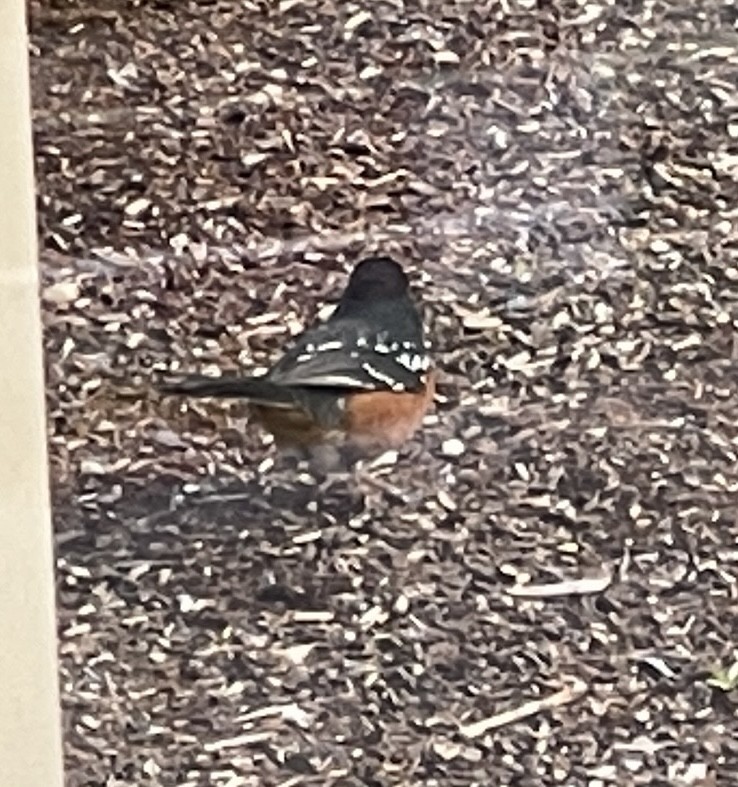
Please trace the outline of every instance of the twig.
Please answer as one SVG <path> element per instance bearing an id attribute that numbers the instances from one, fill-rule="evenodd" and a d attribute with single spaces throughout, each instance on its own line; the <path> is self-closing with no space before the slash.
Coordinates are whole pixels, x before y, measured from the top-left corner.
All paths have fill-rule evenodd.
<path id="1" fill-rule="evenodd" d="M 612 575 L 609 571 L 599 576 L 568 580 L 555 583 L 531 584 L 515 585 L 505 590 L 510 595 L 525 598 L 548 598 L 569 595 L 580 595 L 603 592 L 611 583 Z"/>
<path id="2" fill-rule="evenodd" d="M 571 703 L 583 696 L 587 689 L 587 685 L 583 680 L 572 676 L 570 684 L 559 691 L 547 697 L 541 699 L 528 701 L 517 707 L 476 722 L 459 726 L 459 733 L 468 738 L 477 738 L 492 730 L 536 714 L 540 712 Z"/>
<path id="3" fill-rule="evenodd" d="M 219 752 L 226 749 L 238 748 L 263 741 L 273 736 L 273 731 L 268 730 L 266 731 L 257 731 L 251 732 L 234 737 L 211 742 L 206 742 L 203 747 L 206 752 Z"/>

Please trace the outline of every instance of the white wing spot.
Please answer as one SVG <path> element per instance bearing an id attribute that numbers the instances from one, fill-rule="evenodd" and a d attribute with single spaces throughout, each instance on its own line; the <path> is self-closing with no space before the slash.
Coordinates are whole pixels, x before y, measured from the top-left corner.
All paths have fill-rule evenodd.
<path id="1" fill-rule="evenodd" d="M 319 352 L 326 352 L 335 350 L 339 350 L 343 348 L 343 343 L 338 340 L 332 340 L 323 343 L 317 346 L 316 350 Z"/>
<path id="2" fill-rule="evenodd" d="M 328 374 L 311 378 L 310 382 L 305 383 L 306 385 L 317 386 L 323 386 L 354 389 L 362 389 L 366 387 L 366 383 L 364 381 L 351 376 L 339 374 Z"/>
<path id="3" fill-rule="evenodd" d="M 402 383 L 396 380 L 392 377 L 380 371 L 368 363 L 363 363 L 362 367 L 370 376 L 389 387 L 392 391 L 404 391 L 405 387 Z"/>
<path id="4" fill-rule="evenodd" d="M 402 353 L 395 357 L 396 362 L 413 373 L 427 370 L 429 365 L 429 360 L 428 356 L 415 353 Z"/>

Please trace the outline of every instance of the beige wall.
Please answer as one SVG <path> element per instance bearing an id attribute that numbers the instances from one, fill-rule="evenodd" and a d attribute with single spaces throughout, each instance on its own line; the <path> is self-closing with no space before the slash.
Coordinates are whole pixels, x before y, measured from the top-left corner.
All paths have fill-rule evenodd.
<path id="1" fill-rule="evenodd" d="M 37 284 L 35 226 L 24 0 L 0 0 L 0 786 L 12 787 L 58 787 L 62 784 L 57 687 L 56 649 L 51 540 L 48 499 L 40 323 Z"/>

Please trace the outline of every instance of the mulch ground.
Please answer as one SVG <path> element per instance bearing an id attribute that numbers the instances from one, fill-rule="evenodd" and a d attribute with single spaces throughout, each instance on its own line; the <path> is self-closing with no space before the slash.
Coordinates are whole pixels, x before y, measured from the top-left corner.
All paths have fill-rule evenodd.
<path id="1" fill-rule="evenodd" d="M 32 63 L 66 761 L 70 786 L 479 785 L 728 785 L 738 780 L 738 696 L 710 679 L 738 661 L 738 469 L 738 228 L 738 12 L 730 3 L 482 2 L 172 2 L 31 2 Z M 373 249 L 394 254 L 406 265 L 425 311 L 442 379 L 435 412 L 413 444 L 370 465 L 320 479 L 290 470 L 237 404 L 201 402 L 185 407 L 152 391 L 151 380 L 164 371 L 262 367 L 339 292 L 349 266 Z"/>

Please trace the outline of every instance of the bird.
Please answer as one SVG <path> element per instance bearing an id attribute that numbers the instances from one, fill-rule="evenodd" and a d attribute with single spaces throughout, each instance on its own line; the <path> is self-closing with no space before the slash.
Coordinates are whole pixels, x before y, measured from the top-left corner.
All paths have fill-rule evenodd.
<path id="1" fill-rule="evenodd" d="M 363 258 L 355 266 L 335 309 L 327 320 L 309 325 L 267 372 L 258 376 L 231 375 L 218 377 L 194 375 L 158 386 L 162 393 L 190 397 L 214 397 L 247 400 L 254 418 L 272 435 L 278 447 L 300 451 L 323 445 L 344 446 L 366 453 L 398 449 L 416 433 L 433 401 L 437 376 L 425 339 L 422 319 L 411 295 L 409 278 L 396 259 L 380 255 Z"/>

